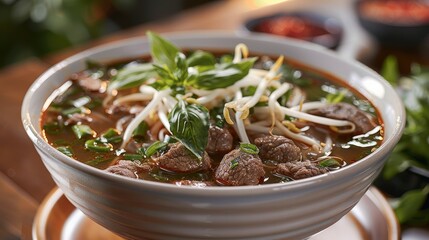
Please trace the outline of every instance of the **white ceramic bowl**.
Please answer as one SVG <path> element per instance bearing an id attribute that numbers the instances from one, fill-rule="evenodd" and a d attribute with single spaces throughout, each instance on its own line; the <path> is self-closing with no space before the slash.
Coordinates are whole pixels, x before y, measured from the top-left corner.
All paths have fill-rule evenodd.
<path id="1" fill-rule="evenodd" d="M 384 128 L 384 141 L 381 147 L 368 156 L 353 164 L 331 173 L 293 182 L 258 186 L 230 187 L 208 187 L 203 189 L 131 179 L 107 173 L 81 163 L 65 156 L 44 141 L 39 124 L 40 113 L 47 98 L 70 74 L 85 69 L 85 58 L 103 62 L 113 60 L 140 56 L 149 52 L 147 38 L 137 38 L 106 45 L 80 53 L 57 64 L 40 76 L 31 87 L 25 97 L 22 108 L 22 119 L 24 127 L 53 178 L 69 200 L 85 214 L 101 225 L 127 238 L 140 239 L 303 239 L 326 228 L 341 218 L 359 201 L 381 169 L 386 159 L 399 139 L 404 125 L 404 110 L 402 104 L 391 86 L 376 73 L 355 61 L 341 58 L 333 53 L 313 44 L 265 35 L 239 36 L 232 33 L 207 32 L 203 33 L 183 33 L 164 35 L 180 47 L 204 49 L 233 49 L 236 44 L 242 42 L 248 45 L 251 52 L 285 56 L 334 75 L 343 80 L 356 89 L 372 102 L 379 111 L 383 120 Z"/>

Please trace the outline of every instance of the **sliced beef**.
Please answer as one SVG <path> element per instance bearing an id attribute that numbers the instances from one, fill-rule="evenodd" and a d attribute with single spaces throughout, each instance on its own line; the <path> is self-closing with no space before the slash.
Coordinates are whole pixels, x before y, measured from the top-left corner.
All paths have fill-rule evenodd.
<path id="1" fill-rule="evenodd" d="M 199 188 L 210 186 L 216 186 L 216 184 L 214 182 L 206 181 L 187 180 L 181 180 L 179 181 L 175 181 L 174 184 L 178 186 L 184 186 L 201 187 Z"/>
<path id="2" fill-rule="evenodd" d="M 301 153 L 301 149 L 297 146 L 295 144 L 292 140 L 283 136 L 271 135 L 267 135 L 262 137 L 256 138 L 254 142 L 259 149 L 259 155 L 262 159 L 267 160 L 273 160 L 278 162 L 282 162 L 299 161 L 302 157 Z"/>
<path id="3" fill-rule="evenodd" d="M 151 166 L 147 164 L 143 164 L 137 161 L 120 160 L 116 165 L 113 165 L 104 170 L 106 171 L 115 174 L 132 178 L 138 178 L 138 173 L 143 172 L 147 172 L 151 170 Z"/>
<path id="4" fill-rule="evenodd" d="M 373 129 L 377 126 L 372 117 L 368 114 L 354 106 L 350 104 L 346 103 L 335 103 L 337 104 L 332 104 L 321 108 L 315 109 L 308 111 L 308 113 L 320 116 L 342 120 L 346 120 L 351 122 L 355 124 L 356 128 L 355 133 L 360 134 L 365 133 Z"/>
<path id="5" fill-rule="evenodd" d="M 255 155 L 243 152 L 239 149 L 235 149 L 229 153 L 224 156 L 220 164 L 215 173 L 215 177 L 218 182 L 224 185 L 232 186 L 251 185 L 256 185 L 263 182 L 264 177 L 265 173 L 262 162 L 258 155 Z"/>
<path id="6" fill-rule="evenodd" d="M 272 171 L 274 172 L 272 173 L 279 174 L 290 177 L 296 180 L 310 177 L 326 173 L 327 171 L 324 167 L 319 167 L 315 164 L 310 161 L 306 160 L 304 161 L 298 161 L 283 163 L 278 164 L 276 168 Z"/>
<path id="7" fill-rule="evenodd" d="M 206 151 L 210 154 L 224 154 L 231 151 L 234 148 L 233 143 L 233 137 L 229 130 L 226 128 L 220 128 L 216 126 L 210 126 L 209 131 L 208 139 L 208 143 L 206 149 Z"/>
<path id="8" fill-rule="evenodd" d="M 182 144 L 178 142 L 169 146 L 169 150 L 166 153 L 155 159 L 158 163 L 160 167 L 165 170 L 180 173 L 189 173 L 196 172 L 202 170 L 208 170 L 211 166 L 210 162 L 211 160 L 207 153 L 205 152 L 202 160 L 201 161 Z"/>

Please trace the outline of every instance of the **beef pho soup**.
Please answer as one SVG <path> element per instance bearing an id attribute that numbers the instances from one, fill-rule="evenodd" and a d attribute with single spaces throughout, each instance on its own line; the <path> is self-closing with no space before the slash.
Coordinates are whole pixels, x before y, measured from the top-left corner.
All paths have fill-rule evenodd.
<path id="1" fill-rule="evenodd" d="M 382 124 L 372 104 L 348 86 L 342 85 L 332 76 L 285 59 L 281 56 L 250 55 L 246 45 L 239 43 L 231 54 L 198 50 L 181 50 L 155 33 L 147 33 L 151 46 L 151 56 L 108 64 L 89 62 L 86 70 L 74 74 L 51 96 L 41 117 L 41 124 L 46 141 L 66 155 L 76 160 L 114 174 L 146 180 L 201 187 L 254 185 L 293 181 L 335 171 L 366 156 L 379 147 L 383 139 Z"/>

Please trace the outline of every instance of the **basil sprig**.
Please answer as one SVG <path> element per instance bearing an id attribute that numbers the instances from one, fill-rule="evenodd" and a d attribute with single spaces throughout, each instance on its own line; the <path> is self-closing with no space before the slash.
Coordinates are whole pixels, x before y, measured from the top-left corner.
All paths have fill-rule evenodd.
<path id="1" fill-rule="evenodd" d="M 126 66 L 119 70 L 117 74 L 113 77 L 108 87 L 108 91 L 126 89 L 136 87 L 142 85 L 147 80 L 152 77 L 156 76 L 153 65 L 150 63 L 133 63 Z"/>
<path id="2" fill-rule="evenodd" d="M 256 60 L 256 58 L 246 59 L 237 63 L 230 62 L 217 64 L 214 56 L 210 53 L 200 50 L 193 53 L 188 58 L 182 53 L 173 44 L 152 32 L 147 33 L 151 47 L 151 55 L 154 61 L 154 69 L 160 78 L 152 86 L 158 89 L 163 89 L 169 87 L 174 89 L 178 87 L 191 87 L 199 89 L 211 90 L 219 88 L 225 88 L 233 84 L 246 76 Z"/>
<path id="3" fill-rule="evenodd" d="M 207 90 L 211 90 L 219 88 L 225 88 L 232 85 L 246 76 L 256 60 L 256 58 L 251 58 L 242 61 L 238 63 L 229 63 L 217 64 L 209 68 L 203 68 L 203 71 L 199 72 L 191 84 L 195 88 Z"/>
<path id="4" fill-rule="evenodd" d="M 147 35 L 151 48 L 151 55 L 153 60 L 156 65 L 160 65 L 162 67 L 166 66 L 165 67 L 169 69 L 174 71 L 176 68 L 176 64 L 174 60 L 176 56 L 179 51 L 177 47 L 170 42 L 156 34 L 148 30 Z"/>
<path id="5" fill-rule="evenodd" d="M 178 102 L 168 115 L 170 125 L 170 129 L 173 134 L 173 137 L 183 144 L 189 150 L 200 160 L 203 158 L 204 150 L 208 142 L 209 118 L 209 112 L 204 106 L 196 104 L 189 104 L 183 100 L 179 100 Z"/>

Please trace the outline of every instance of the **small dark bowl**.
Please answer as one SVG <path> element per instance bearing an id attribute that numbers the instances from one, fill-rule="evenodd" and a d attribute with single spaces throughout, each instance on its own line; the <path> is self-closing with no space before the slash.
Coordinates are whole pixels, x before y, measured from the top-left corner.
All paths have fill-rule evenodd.
<path id="1" fill-rule="evenodd" d="M 410 21 L 405 19 L 397 18 L 393 20 L 384 19 L 376 17 L 370 17 L 363 13 L 362 5 L 378 0 L 357 0 L 355 6 L 355 11 L 356 11 L 358 20 L 363 28 L 368 32 L 381 44 L 392 47 L 409 48 L 417 48 L 422 44 L 429 35 L 429 21 Z"/>
<path id="2" fill-rule="evenodd" d="M 246 21 L 243 26 L 246 31 L 253 32 L 260 32 L 270 34 L 279 35 L 271 32 L 262 31 L 258 30 L 258 26 L 263 23 L 267 21 L 278 19 L 282 17 L 291 17 L 298 18 L 306 22 L 311 24 L 316 27 L 323 29 L 327 33 L 312 36 L 300 39 L 318 44 L 326 47 L 332 49 L 336 49 L 341 41 L 342 33 L 342 27 L 340 22 L 336 18 L 324 16 L 315 13 L 307 12 L 294 12 L 288 13 L 283 12 L 274 14 L 251 19 Z"/>

